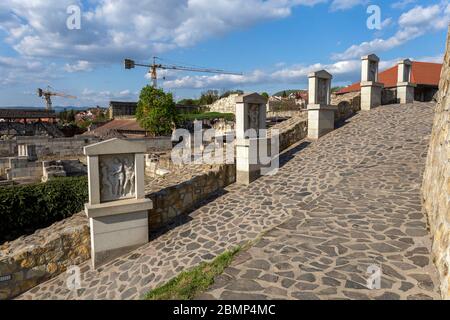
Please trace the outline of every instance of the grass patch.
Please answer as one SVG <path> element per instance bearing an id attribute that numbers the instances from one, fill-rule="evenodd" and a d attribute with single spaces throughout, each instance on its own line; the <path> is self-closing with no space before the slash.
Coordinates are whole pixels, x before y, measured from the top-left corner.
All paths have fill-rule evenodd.
<path id="1" fill-rule="evenodd" d="M 209 263 L 203 263 L 190 271 L 184 272 L 164 285 L 147 293 L 144 298 L 146 300 L 190 300 L 194 298 L 199 294 L 207 290 L 214 282 L 214 278 L 219 275 L 230 265 L 234 257 L 242 250 L 241 246 L 226 252 L 219 256 L 213 261 Z"/>
<path id="2" fill-rule="evenodd" d="M 226 119 L 224 120 L 230 121 L 234 121 L 235 117 L 233 113 L 228 113 L 210 112 L 206 112 L 208 113 L 191 114 L 193 113 L 187 114 L 182 114 L 180 115 L 182 119 L 186 121 L 203 120 Z"/>

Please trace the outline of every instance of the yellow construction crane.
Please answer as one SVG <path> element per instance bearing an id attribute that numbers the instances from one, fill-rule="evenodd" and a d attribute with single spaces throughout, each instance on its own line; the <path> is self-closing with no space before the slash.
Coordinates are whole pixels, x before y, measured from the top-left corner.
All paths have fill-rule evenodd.
<path id="1" fill-rule="evenodd" d="M 51 97 L 55 96 L 73 99 L 77 99 L 76 98 L 75 96 L 68 95 L 64 93 L 53 92 L 49 89 L 51 89 L 51 87 L 47 87 L 47 89 L 44 89 L 38 88 L 37 91 L 38 96 L 42 98 L 46 101 L 46 109 L 48 110 L 52 110 L 52 101 Z"/>
<path id="2" fill-rule="evenodd" d="M 129 59 L 125 59 L 124 62 L 125 69 L 132 69 L 136 66 L 146 67 L 149 68 L 149 72 L 151 75 L 152 82 L 152 86 L 156 88 L 157 86 L 157 69 L 166 70 L 172 70 L 187 71 L 205 73 L 225 74 L 242 76 L 242 73 L 231 72 L 218 69 L 214 69 L 191 67 L 175 65 L 172 65 L 157 63 L 157 60 L 162 60 L 157 57 L 153 57 L 153 64 L 150 65 L 146 64 L 141 64 L 137 63 L 133 60 Z"/>

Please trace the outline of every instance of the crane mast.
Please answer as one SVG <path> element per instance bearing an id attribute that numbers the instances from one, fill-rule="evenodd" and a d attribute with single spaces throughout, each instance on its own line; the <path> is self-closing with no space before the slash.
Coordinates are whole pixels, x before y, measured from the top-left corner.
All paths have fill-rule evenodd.
<path id="1" fill-rule="evenodd" d="M 224 74 L 242 76 L 242 73 L 231 72 L 223 70 L 217 69 L 200 68 L 196 68 L 184 66 L 175 65 L 159 64 L 157 62 L 158 57 L 153 57 L 153 62 L 151 65 L 145 64 L 141 64 L 137 63 L 133 60 L 129 59 L 124 60 L 125 69 L 132 69 L 138 66 L 145 67 L 149 68 L 149 72 L 151 75 L 152 86 L 156 88 L 157 86 L 157 69 L 164 70 L 173 70 L 194 72 L 207 73 Z"/>
<path id="2" fill-rule="evenodd" d="M 52 110 L 52 98 L 53 96 L 57 96 L 67 98 L 76 99 L 76 97 L 74 96 L 68 95 L 64 93 L 52 92 L 50 87 L 46 88 L 48 89 L 44 89 L 38 88 L 37 91 L 38 96 L 42 98 L 46 101 L 46 110 Z"/>

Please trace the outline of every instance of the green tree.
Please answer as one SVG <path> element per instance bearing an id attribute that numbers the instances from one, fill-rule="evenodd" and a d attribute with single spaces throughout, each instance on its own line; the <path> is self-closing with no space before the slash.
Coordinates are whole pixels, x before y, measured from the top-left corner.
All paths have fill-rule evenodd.
<path id="1" fill-rule="evenodd" d="M 269 99 L 270 96 L 269 95 L 267 92 L 262 92 L 261 95 L 262 96 L 266 98 L 267 99 Z"/>
<path id="2" fill-rule="evenodd" d="M 287 98 L 288 96 L 287 92 L 285 91 L 283 91 L 282 96 L 283 98 Z"/>
<path id="3" fill-rule="evenodd" d="M 202 105 L 209 105 L 213 103 L 218 100 L 219 100 L 219 94 L 217 90 L 209 90 L 207 91 L 202 93 L 202 94 L 199 100 L 199 104 Z"/>
<path id="4" fill-rule="evenodd" d="M 156 136 L 171 135 L 179 120 L 179 117 L 175 102 L 174 102 L 172 93 L 166 93 L 161 89 L 154 88 L 150 86 L 146 86 L 141 91 L 136 114 L 136 117 L 142 127 L 148 131 L 152 135 Z"/>

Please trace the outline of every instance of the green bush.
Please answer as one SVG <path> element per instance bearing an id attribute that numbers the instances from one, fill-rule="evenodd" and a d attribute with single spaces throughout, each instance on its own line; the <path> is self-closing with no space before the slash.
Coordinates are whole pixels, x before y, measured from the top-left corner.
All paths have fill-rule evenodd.
<path id="1" fill-rule="evenodd" d="M 88 187 L 87 177 L 73 177 L 68 178 L 60 178 L 44 183 L 39 184 L 4 187 L 0 188 L 0 243 L 7 240 L 11 240 L 23 235 L 32 233 L 38 229 L 47 227 L 56 222 L 71 216 L 83 210 L 85 204 L 88 200 Z"/>

